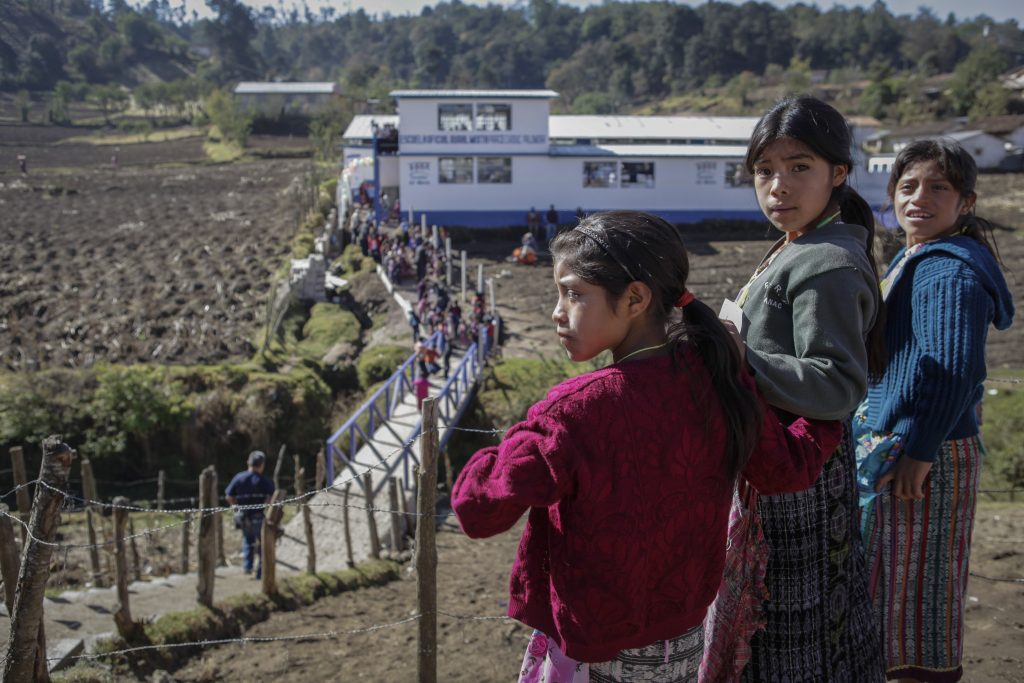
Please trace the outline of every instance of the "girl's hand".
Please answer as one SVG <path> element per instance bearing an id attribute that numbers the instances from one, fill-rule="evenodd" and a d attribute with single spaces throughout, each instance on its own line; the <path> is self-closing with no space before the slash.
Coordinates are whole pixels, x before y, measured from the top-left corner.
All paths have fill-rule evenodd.
<path id="1" fill-rule="evenodd" d="M 732 321 L 728 321 L 723 317 L 718 318 L 722 325 L 732 338 L 732 343 L 736 345 L 736 350 L 739 351 L 739 361 L 745 371 L 749 373 L 752 371 L 746 364 L 746 345 Z"/>
<path id="2" fill-rule="evenodd" d="M 934 463 L 916 460 L 904 454 L 899 459 L 893 469 L 881 477 L 876 487 L 876 492 L 881 492 L 882 488 L 891 481 L 892 485 L 892 495 L 898 499 L 909 502 L 924 499 L 923 485 Z"/>

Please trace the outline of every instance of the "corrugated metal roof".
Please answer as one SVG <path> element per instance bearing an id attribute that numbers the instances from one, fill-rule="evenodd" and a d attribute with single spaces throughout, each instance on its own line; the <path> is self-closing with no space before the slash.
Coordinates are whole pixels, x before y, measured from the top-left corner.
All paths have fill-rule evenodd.
<path id="1" fill-rule="evenodd" d="M 399 98 L 456 98 L 479 99 L 547 99 L 555 98 L 559 96 L 557 92 L 547 89 L 540 89 L 536 90 L 396 90 L 389 93 L 392 97 Z"/>
<path id="2" fill-rule="evenodd" d="M 339 88 L 338 84 L 334 82 L 240 82 L 234 89 L 234 94 L 257 95 L 296 94 L 320 94 L 329 95 L 338 92 Z"/>
<path id="3" fill-rule="evenodd" d="M 549 138 L 556 139 L 589 138 L 604 139 L 624 138 L 637 139 L 695 139 L 741 141 L 745 146 L 758 119 L 754 117 L 651 116 L 596 116 L 554 115 L 549 118 Z"/>
<path id="4" fill-rule="evenodd" d="M 558 157 L 662 157 L 715 158 L 731 158 L 744 159 L 746 152 L 746 145 L 683 145 L 679 144 L 645 145 L 631 144 L 627 145 L 555 145 L 550 148 L 550 155 Z"/>
<path id="5" fill-rule="evenodd" d="M 398 127 L 399 123 L 399 115 L 355 115 L 343 135 L 343 139 L 369 139 L 373 137 L 372 127 L 371 123 L 375 122 L 380 126 L 388 124 Z"/>

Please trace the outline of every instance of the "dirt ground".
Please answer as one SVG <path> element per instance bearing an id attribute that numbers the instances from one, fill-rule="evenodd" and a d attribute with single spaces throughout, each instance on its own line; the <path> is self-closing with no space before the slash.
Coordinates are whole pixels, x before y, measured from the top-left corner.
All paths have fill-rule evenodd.
<path id="1" fill-rule="evenodd" d="M 262 319 L 273 272 L 281 265 L 297 220 L 305 162 L 301 161 L 266 161 L 222 166 L 192 166 L 184 168 L 124 167 L 53 173 L 0 176 L 0 245 L 0 367 L 11 370 L 90 365 L 100 360 L 119 362 L 205 363 L 248 357 Z"/>

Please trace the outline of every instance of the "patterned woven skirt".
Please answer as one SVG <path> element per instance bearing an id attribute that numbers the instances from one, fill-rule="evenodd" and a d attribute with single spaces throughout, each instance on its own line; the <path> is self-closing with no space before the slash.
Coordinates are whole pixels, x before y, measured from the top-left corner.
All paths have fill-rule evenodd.
<path id="1" fill-rule="evenodd" d="M 767 628 L 755 634 L 751 642 L 751 658 L 740 679 L 747 682 L 798 683 L 878 683 L 884 680 L 877 631 L 867 589 L 867 572 L 860 530 L 853 443 L 848 420 L 841 444 L 825 465 L 821 476 L 814 486 L 798 493 L 759 497 L 758 506 L 770 551 L 765 579 L 770 597 L 766 605 Z"/>
<path id="2" fill-rule="evenodd" d="M 537 629 L 532 634 L 517 683 L 696 683 L 704 648 L 704 628 L 701 624 L 675 638 L 665 641 L 658 641 L 650 645 L 621 651 L 613 660 L 589 664 L 573 660 L 565 656 L 557 644 Z"/>
<path id="3" fill-rule="evenodd" d="M 876 617 L 880 625 L 888 678 L 908 677 L 927 682 L 946 683 L 960 680 L 962 672 L 964 602 L 968 579 L 971 539 L 984 449 L 978 436 L 944 443 L 925 483 L 923 501 L 902 502 L 888 494 L 879 496 L 866 517 L 870 586 Z"/>

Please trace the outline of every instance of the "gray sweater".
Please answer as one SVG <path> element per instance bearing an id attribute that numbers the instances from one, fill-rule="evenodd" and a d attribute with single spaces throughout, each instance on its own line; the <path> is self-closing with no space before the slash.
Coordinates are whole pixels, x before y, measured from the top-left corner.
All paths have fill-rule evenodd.
<path id="1" fill-rule="evenodd" d="M 858 225 L 835 223 L 815 229 L 791 242 L 752 284 L 744 307 L 743 335 L 748 348 L 747 360 L 768 403 L 796 415 L 819 419 L 842 419 L 848 417 L 866 394 L 868 369 L 865 339 L 875 319 L 880 299 L 878 285 L 866 253 L 867 229 Z M 781 246 L 780 239 L 765 258 Z"/>

